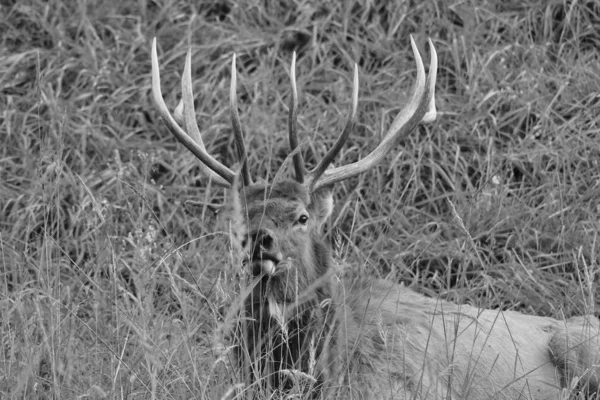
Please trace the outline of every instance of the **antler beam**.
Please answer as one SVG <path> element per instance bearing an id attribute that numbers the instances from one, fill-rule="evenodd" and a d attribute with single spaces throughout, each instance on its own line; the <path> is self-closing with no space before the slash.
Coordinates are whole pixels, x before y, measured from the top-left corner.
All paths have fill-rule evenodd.
<path id="1" fill-rule="evenodd" d="M 417 78 L 410 101 L 399 113 L 395 118 L 380 144 L 369 154 L 364 158 L 354 163 L 331 169 L 326 168 L 338 153 L 353 127 L 355 118 L 358 93 L 358 80 L 357 71 L 355 65 L 352 110 L 345 128 L 332 148 L 307 178 L 311 192 L 363 173 L 379 164 L 386 155 L 395 147 L 397 143 L 408 135 L 422 122 L 430 122 L 436 119 L 436 115 L 434 95 L 437 69 L 437 55 L 433 43 L 429 40 L 430 55 L 431 57 L 428 75 L 426 79 L 423 63 L 416 45 L 411 35 L 411 44 L 417 67 Z"/>
<path id="2" fill-rule="evenodd" d="M 200 131 L 197 125 L 193 101 L 193 97 L 191 73 L 191 49 L 187 52 L 185 65 L 182 80 L 182 94 L 183 118 L 186 128 L 185 130 L 178 124 L 169 111 L 165 103 L 161 92 L 160 81 L 160 75 L 156 45 L 156 38 L 154 38 L 152 44 L 151 59 L 152 57 L 152 89 L 153 99 L 160 115 L 169 129 L 176 139 L 192 152 L 201 162 L 200 166 L 203 172 L 211 178 L 218 185 L 229 188 L 233 184 L 235 177 L 235 173 L 227 167 L 215 159 L 207 152 L 201 137 Z"/>

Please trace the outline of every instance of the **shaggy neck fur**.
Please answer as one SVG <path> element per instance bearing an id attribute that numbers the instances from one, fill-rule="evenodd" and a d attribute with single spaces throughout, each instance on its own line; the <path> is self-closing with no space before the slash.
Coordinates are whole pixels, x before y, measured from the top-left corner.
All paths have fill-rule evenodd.
<path id="1" fill-rule="evenodd" d="M 295 299 L 286 298 L 285 302 L 279 301 L 283 298 L 280 292 L 287 292 L 284 287 L 294 282 L 284 282 L 281 276 L 263 276 L 246 299 L 244 310 L 246 318 L 241 318 L 236 336 L 244 341 L 238 348 L 237 358 L 250 373 L 246 376 L 263 377 L 262 386 L 285 390 L 290 389 L 295 385 L 308 385 L 317 391 L 325 380 L 323 363 L 328 364 L 326 353 L 328 348 L 333 344 L 331 339 L 335 324 L 332 310 L 333 278 L 326 273 L 330 270 L 330 257 L 328 249 L 322 242 L 312 241 L 312 249 L 318 275 L 316 283 L 304 289 L 306 293 L 298 293 Z"/>

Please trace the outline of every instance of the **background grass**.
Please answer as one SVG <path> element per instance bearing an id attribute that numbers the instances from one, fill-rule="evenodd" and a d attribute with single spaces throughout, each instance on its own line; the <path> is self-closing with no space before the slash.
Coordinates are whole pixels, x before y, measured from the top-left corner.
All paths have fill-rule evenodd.
<path id="1" fill-rule="evenodd" d="M 218 361 L 213 332 L 238 290 L 240 270 L 229 248 L 228 224 L 221 206 L 228 195 L 220 188 L 208 186 L 193 157 L 169 135 L 150 101 L 150 42 L 158 37 L 163 92 L 168 105 L 177 104 L 185 52 L 191 44 L 198 121 L 211 153 L 228 165 L 236 163 L 227 106 L 231 53 L 238 55 L 240 109 L 254 177 L 271 178 L 287 154 L 286 124 L 291 52 L 298 52 L 299 124 L 306 160 L 313 165 L 332 144 L 343 125 L 349 104 L 352 62 L 360 67 L 359 124 L 335 164 L 349 163 L 366 155 L 377 143 L 408 96 L 416 74 L 408 37 L 412 33 L 428 63 L 425 42 L 431 36 L 439 55 L 437 94 L 438 121 L 415 132 L 373 171 L 336 186 L 336 207 L 327 230 L 346 269 L 405 282 L 420 292 L 458 302 L 561 318 L 595 311 L 600 244 L 600 7 L 596 1 L 529 0 L 344 2 L 210 1 L 165 1 L 7 0 L 0 2 L 0 398 L 217 398 L 240 381 Z"/>

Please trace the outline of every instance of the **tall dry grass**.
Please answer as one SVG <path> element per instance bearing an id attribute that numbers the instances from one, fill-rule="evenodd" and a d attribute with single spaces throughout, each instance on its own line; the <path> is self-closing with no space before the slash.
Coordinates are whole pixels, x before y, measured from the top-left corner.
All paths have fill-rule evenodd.
<path id="1" fill-rule="evenodd" d="M 205 1 L 192 4 L 181 1 L 8 0 L 0 3 L 0 333 L 0 398 L 200 398 L 216 398 L 240 382 L 235 371 L 227 372 L 215 353 L 213 331 L 237 293 L 240 270 L 230 249 L 224 190 L 206 185 L 194 158 L 175 142 L 158 119 L 150 99 L 150 40 L 158 36 L 164 93 L 169 104 L 177 104 L 185 51 L 191 44 L 198 119 L 210 152 L 230 166 L 236 162 L 227 105 L 230 57 L 234 51 L 238 56 L 240 109 L 254 176 L 272 177 L 287 153 L 286 112 L 290 92 L 287 71 L 292 51 L 298 51 L 299 125 L 306 159 L 313 164 L 331 146 L 342 126 L 349 103 L 352 62 L 358 62 L 361 81 L 358 126 L 336 163 L 349 163 L 369 153 L 406 99 L 416 73 L 407 38 L 412 33 L 423 50 L 426 37 L 432 37 L 440 58 L 437 89 L 438 122 L 415 133 L 374 171 L 337 186 L 335 212 L 327 229 L 337 249 L 338 261 L 352 271 L 405 282 L 425 294 L 463 303 L 558 317 L 594 312 L 597 301 L 600 197 L 600 6 L 594 1 L 575 1 L 333 2 Z"/>

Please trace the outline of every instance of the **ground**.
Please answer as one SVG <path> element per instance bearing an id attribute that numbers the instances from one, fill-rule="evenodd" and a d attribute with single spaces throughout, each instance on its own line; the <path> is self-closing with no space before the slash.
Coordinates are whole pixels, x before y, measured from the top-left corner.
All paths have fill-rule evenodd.
<path id="1" fill-rule="evenodd" d="M 427 64 L 429 57 L 425 41 L 430 36 L 438 53 L 437 122 L 420 128 L 396 147 L 378 168 L 336 186 L 335 210 L 326 228 L 337 262 L 347 270 L 402 282 L 427 295 L 479 306 L 561 318 L 595 311 L 598 294 L 600 182 L 600 7 L 596 1 L 399 1 L 299 2 L 207 0 L 202 2 L 166 1 L 7 0 L 0 2 L 0 334 L 0 398 L 188 398 L 212 399 L 240 382 L 225 372 L 213 332 L 238 294 L 241 270 L 231 247 L 227 216 L 229 192 L 207 182 L 192 155 L 173 139 L 156 112 L 150 96 L 150 50 L 152 37 L 157 37 L 163 95 L 172 109 L 178 101 L 185 53 L 191 45 L 197 120 L 210 153 L 227 165 L 236 167 L 228 104 L 231 56 L 237 53 L 239 106 L 253 177 L 271 178 L 287 156 L 287 107 L 290 95 L 288 70 L 294 50 L 298 55 L 299 127 L 305 160 L 314 166 L 340 133 L 350 105 L 352 65 L 357 62 L 360 78 L 358 126 L 334 163 L 340 165 L 358 160 L 374 148 L 409 95 L 416 73 L 408 35 L 413 35 Z"/>

